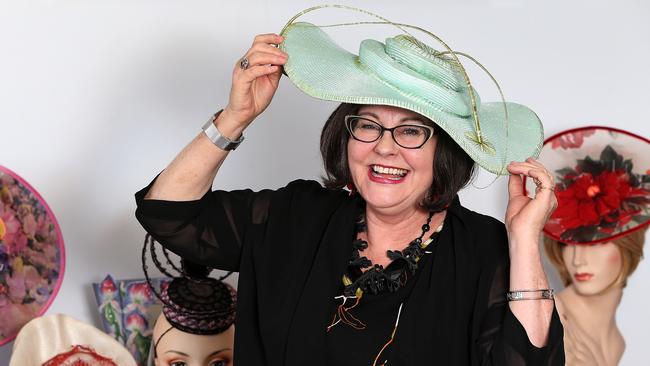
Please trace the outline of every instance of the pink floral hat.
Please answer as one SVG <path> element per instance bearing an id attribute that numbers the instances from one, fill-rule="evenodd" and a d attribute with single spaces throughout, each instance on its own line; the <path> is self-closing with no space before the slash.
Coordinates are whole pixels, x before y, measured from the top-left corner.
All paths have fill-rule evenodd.
<path id="1" fill-rule="evenodd" d="M 63 279 L 65 260 L 64 244 L 61 231 L 53 213 L 41 195 L 21 177 L 7 168 L 0 166 L 0 346 L 12 340 L 24 324 L 44 313 L 55 298 Z"/>
<path id="2" fill-rule="evenodd" d="M 555 192 L 558 202 L 558 206 L 544 228 L 545 234 L 554 239 L 567 244 L 592 244 L 609 241 L 650 224 L 650 140 L 620 129 L 597 126 L 590 126 L 563 131 L 545 140 L 539 159 L 555 176 Z M 526 185 L 527 191 L 534 191 L 536 186 L 528 179 Z"/>

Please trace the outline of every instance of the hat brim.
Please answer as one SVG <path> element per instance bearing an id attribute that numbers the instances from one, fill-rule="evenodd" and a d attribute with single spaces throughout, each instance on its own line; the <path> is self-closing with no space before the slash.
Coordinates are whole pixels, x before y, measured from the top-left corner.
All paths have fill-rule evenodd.
<path id="1" fill-rule="evenodd" d="M 443 111 L 425 99 L 412 94 L 407 94 L 381 80 L 358 61 L 358 56 L 340 47 L 324 32 L 313 24 L 301 22 L 292 24 L 282 33 L 286 40 L 279 46 L 289 56 L 284 68 L 285 73 L 300 90 L 313 97 L 325 100 L 356 104 L 389 105 L 414 111 L 430 119 L 444 130 L 475 161 L 483 168 L 495 174 L 507 174 L 505 167 L 511 161 L 522 161 L 531 156 L 537 157 L 543 141 L 543 127 L 537 115 L 527 107 L 516 103 L 483 103 L 479 105 L 479 118 L 482 136 L 489 146 L 479 144 L 472 137 L 475 132 L 473 116 L 463 117 Z M 508 114 L 506 129 L 505 108 Z"/>

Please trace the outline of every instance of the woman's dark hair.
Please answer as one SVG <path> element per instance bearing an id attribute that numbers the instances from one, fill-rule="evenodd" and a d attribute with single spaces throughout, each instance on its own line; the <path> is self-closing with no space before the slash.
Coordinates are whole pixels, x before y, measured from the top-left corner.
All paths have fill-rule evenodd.
<path id="1" fill-rule="evenodd" d="M 437 212 L 444 210 L 453 200 L 459 190 L 466 186 L 470 182 L 475 170 L 475 163 L 444 130 L 430 121 L 429 124 L 436 129 L 437 141 L 433 166 L 433 181 L 428 193 L 421 204 L 422 207 L 430 211 Z M 353 182 L 348 164 L 347 147 L 349 136 L 344 120 L 346 115 L 356 114 L 363 105 L 342 103 L 335 109 L 326 122 L 321 133 L 320 146 L 325 172 L 323 179 L 325 186 L 330 189 L 340 189 Z"/>

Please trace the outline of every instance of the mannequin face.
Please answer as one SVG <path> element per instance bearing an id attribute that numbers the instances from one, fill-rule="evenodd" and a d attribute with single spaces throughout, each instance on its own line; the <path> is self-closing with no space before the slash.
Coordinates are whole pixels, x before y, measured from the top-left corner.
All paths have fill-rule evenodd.
<path id="1" fill-rule="evenodd" d="M 156 349 L 157 355 L 155 362 L 155 366 L 233 366 L 233 360 L 234 326 L 232 326 L 222 333 L 215 335 L 197 335 L 184 332 L 177 329 L 173 329 L 163 336 L 157 345 Z M 172 326 L 161 313 L 154 328 L 153 337 L 153 342 L 158 341 L 163 333 Z"/>
<path id="2" fill-rule="evenodd" d="M 612 285 L 618 279 L 622 269 L 622 260 L 620 250 L 617 245 L 612 242 L 592 245 L 563 245 L 562 252 L 564 263 L 571 277 L 572 284 L 579 295 L 586 296 L 596 295 L 601 293 Z"/>

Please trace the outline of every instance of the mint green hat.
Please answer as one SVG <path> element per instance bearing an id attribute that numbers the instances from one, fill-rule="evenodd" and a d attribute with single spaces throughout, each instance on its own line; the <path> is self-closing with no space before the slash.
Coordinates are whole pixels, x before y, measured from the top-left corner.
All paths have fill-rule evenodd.
<path id="1" fill-rule="evenodd" d="M 283 70 L 291 81 L 306 94 L 319 99 L 356 104 L 390 105 L 414 111 L 430 119 L 446 132 L 474 160 L 483 168 L 498 175 L 508 174 L 505 168 L 510 161 L 522 161 L 531 156 L 537 157 L 543 143 L 543 127 L 537 115 L 525 105 L 508 102 L 481 103 L 477 91 L 473 89 L 464 68 L 456 55 L 465 55 L 453 51 L 439 52 L 409 34 L 402 34 L 386 39 L 384 43 L 371 39 L 362 40 L 358 55 L 349 52 L 338 45 L 318 26 L 304 22 L 290 22 L 280 34 L 285 38 L 279 47 L 289 55 Z"/>

